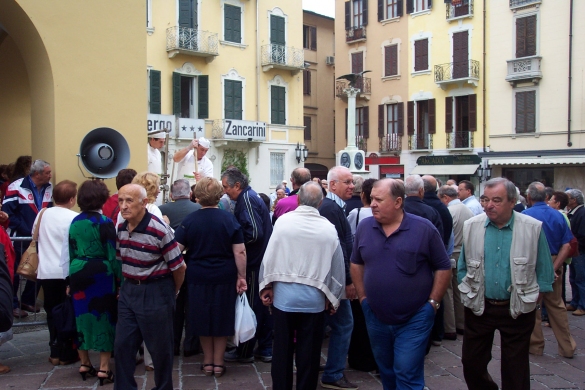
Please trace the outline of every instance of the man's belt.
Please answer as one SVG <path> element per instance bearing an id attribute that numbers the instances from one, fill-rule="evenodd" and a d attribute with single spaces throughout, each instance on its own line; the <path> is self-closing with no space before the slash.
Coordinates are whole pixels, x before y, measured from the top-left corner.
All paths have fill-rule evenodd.
<path id="1" fill-rule="evenodd" d="M 509 305 L 510 301 L 509 299 L 507 300 L 498 300 L 486 298 L 485 301 L 491 305 L 500 306 L 502 306 Z"/>
<path id="2" fill-rule="evenodd" d="M 165 277 L 156 278 L 144 279 L 144 280 L 129 278 L 125 278 L 125 282 L 128 282 L 132 284 L 138 285 L 147 284 L 160 281 L 168 278 L 168 276 L 163 276 Z"/>

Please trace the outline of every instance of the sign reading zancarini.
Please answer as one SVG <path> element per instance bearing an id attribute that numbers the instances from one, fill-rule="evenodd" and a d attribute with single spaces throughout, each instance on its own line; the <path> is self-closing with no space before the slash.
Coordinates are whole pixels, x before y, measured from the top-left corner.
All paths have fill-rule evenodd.
<path id="1" fill-rule="evenodd" d="M 224 137 L 227 139 L 236 139 L 245 140 L 249 139 L 266 141 L 266 123 L 250 121 L 226 119 L 224 121 Z"/>

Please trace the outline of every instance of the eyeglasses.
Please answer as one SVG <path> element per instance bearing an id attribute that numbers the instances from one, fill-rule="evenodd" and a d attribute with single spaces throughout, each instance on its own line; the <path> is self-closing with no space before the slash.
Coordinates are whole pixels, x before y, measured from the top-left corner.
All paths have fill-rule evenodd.
<path id="1" fill-rule="evenodd" d="M 344 181 L 338 180 L 336 180 L 334 181 L 342 183 L 348 186 L 353 184 L 353 180 L 351 179 L 349 179 Z"/>

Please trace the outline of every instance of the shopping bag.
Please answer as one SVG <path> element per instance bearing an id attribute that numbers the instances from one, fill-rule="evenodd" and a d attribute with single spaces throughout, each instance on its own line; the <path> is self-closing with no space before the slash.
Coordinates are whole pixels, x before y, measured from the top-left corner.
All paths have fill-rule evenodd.
<path id="1" fill-rule="evenodd" d="M 257 323 L 255 314 L 249 305 L 246 295 L 241 293 L 236 299 L 236 310 L 234 343 L 238 345 L 251 339 L 254 337 Z"/>

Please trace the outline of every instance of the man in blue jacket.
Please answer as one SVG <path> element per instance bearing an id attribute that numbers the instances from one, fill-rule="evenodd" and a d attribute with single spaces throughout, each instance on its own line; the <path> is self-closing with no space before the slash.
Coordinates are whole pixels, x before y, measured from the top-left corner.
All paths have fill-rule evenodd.
<path id="1" fill-rule="evenodd" d="M 246 294 L 256 316 L 257 326 L 255 337 L 248 341 L 239 345 L 235 350 L 226 352 L 224 359 L 229 362 L 237 361 L 242 363 L 253 362 L 255 356 L 265 362 L 270 362 L 272 358 L 272 318 L 267 307 L 263 305 L 258 293 L 258 274 L 261 263 L 272 232 L 272 225 L 268 209 L 264 202 L 248 184 L 248 178 L 239 169 L 232 167 L 223 172 L 221 178 L 224 191 L 232 200 L 236 201 L 234 215 L 242 227 L 245 243 L 247 259 L 246 275 L 248 288 Z M 258 341 L 258 348 L 254 351 L 255 342 Z"/>

